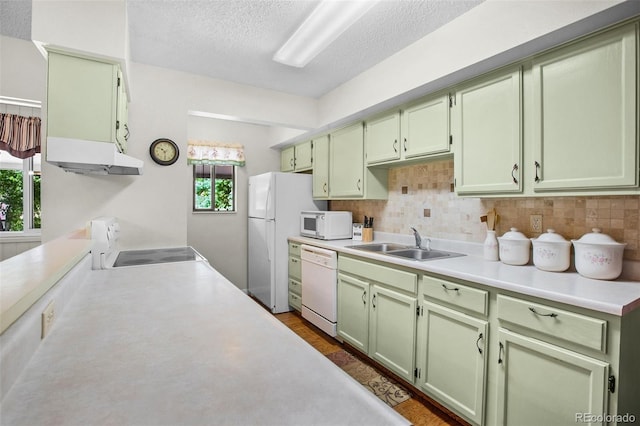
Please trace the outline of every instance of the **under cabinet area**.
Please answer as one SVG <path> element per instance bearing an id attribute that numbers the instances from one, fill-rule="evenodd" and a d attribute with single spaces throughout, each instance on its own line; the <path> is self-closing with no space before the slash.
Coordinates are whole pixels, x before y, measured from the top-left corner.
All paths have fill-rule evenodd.
<path id="1" fill-rule="evenodd" d="M 415 349 L 417 274 L 376 263 L 340 255 L 338 265 L 338 336 L 350 345 L 365 353 L 410 383 L 414 382 L 415 360 Z"/>
<path id="2" fill-rule="evenodd" d="M 126 144 L 129 136 L 127 98 L 122 72 L 118 64 L 99 59 L 91 58 L 51 49 L 48 53 L 47 116 L 47 136 L 114 143 L 118 146 L 119 152 L 126 152 Z"/>

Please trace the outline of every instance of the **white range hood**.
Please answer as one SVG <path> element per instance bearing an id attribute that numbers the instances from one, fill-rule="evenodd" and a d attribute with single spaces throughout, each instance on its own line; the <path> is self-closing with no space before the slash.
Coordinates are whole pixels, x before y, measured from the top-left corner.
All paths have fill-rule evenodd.
<path id="1" fill-rule="evenodd" d="M 66 171 L 80 174 L 121 175 L 141 175 L 143 171 L 143 161 L 118 152 L 116 144 L 107 142 L 92 141 L 57 137 L 48 137 L 46 161 L 51 164 L 61 167 Z"/>

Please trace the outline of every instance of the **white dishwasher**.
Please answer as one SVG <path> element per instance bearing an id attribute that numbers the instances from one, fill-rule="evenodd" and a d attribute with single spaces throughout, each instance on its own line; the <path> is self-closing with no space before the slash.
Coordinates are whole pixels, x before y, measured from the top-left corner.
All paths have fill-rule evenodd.
<path id="1" fill-rule="evenodd" d="M 302 316 L 323 331 L 333 337 L 337 336 L 337 252 L 303 244 L 301 247 L 302 273 Z"/>

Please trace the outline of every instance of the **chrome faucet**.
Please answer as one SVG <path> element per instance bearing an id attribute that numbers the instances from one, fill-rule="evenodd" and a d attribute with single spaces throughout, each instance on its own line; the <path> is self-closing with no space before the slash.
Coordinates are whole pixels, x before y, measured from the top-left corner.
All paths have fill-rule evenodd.
<path id="1" fill-rule="evenodd" d="M 415 238 L 416 248 L 422 248 L 422 238 L 417 230 L 413 227 L 410 228 L 413 232 Z M 429 238 L 426 238 L 426 245 L 425 249 L 429 251 L 431 250 L 430 246 L 430 242 L 431 242 Z"/>

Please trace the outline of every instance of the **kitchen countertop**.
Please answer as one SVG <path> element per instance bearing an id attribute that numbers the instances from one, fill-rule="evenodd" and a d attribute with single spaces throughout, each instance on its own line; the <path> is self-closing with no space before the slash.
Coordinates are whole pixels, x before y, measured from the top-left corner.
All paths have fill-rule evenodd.
<path id="1" fill-rule="evenodd" d="M 223 424 L 268 425 L 409 424 L 404 419 L 295 334 L 205 262 L 185 262 L 92 271 L 72 299 L 19 378 L 1 402 L 2 425 L 62 424 L 66 425 L 105 424 Z"/>
<path id="2" fill-rule="evenodd" d="M 465 250 L 465 243 L 445 247 L 442 242 L 435 241 L 431 244 L 433 249 L 452 251 L 468 254 L 467 256 L 423 261 L 410 260 L 373 252 L 349 248 L 346 246 L 384 242 L 399 242 L 392 238 L 393 234 L 388 238 L 375 236 L 375 241 L 368 243 L 351 240 L 340 240 L 326 241 L 303 237 L 289 237 L 290 241 L 336 250 L 338 252 L 412 268 L 421 271 L 438 274 L 481 284 L 500 290 L 505 290 L 615 315 L 622 316 L 640 306 L 640 282 L 621 279 L 609 281 L 591 279 L 583 277 L 576 272 L 550 272 L 539 270 L 534 265 L 516 266 L 508 265 L 501 262 L 484 260 L 476 248 L 470 255 Z M 406 239 L 403 243 L 409 244 Z"/>
<path id="3" fill-rule="evenodd" d="M 56 239 L 33 248 L 27 251 L 0 262 L 0 275 L 2 279 L 0 283 L 0 335 L 63 276 L 73 268 L 91 249 L 91 241 L 86 234 L 86 230 L 79 230 L 69 235 Z"/>

